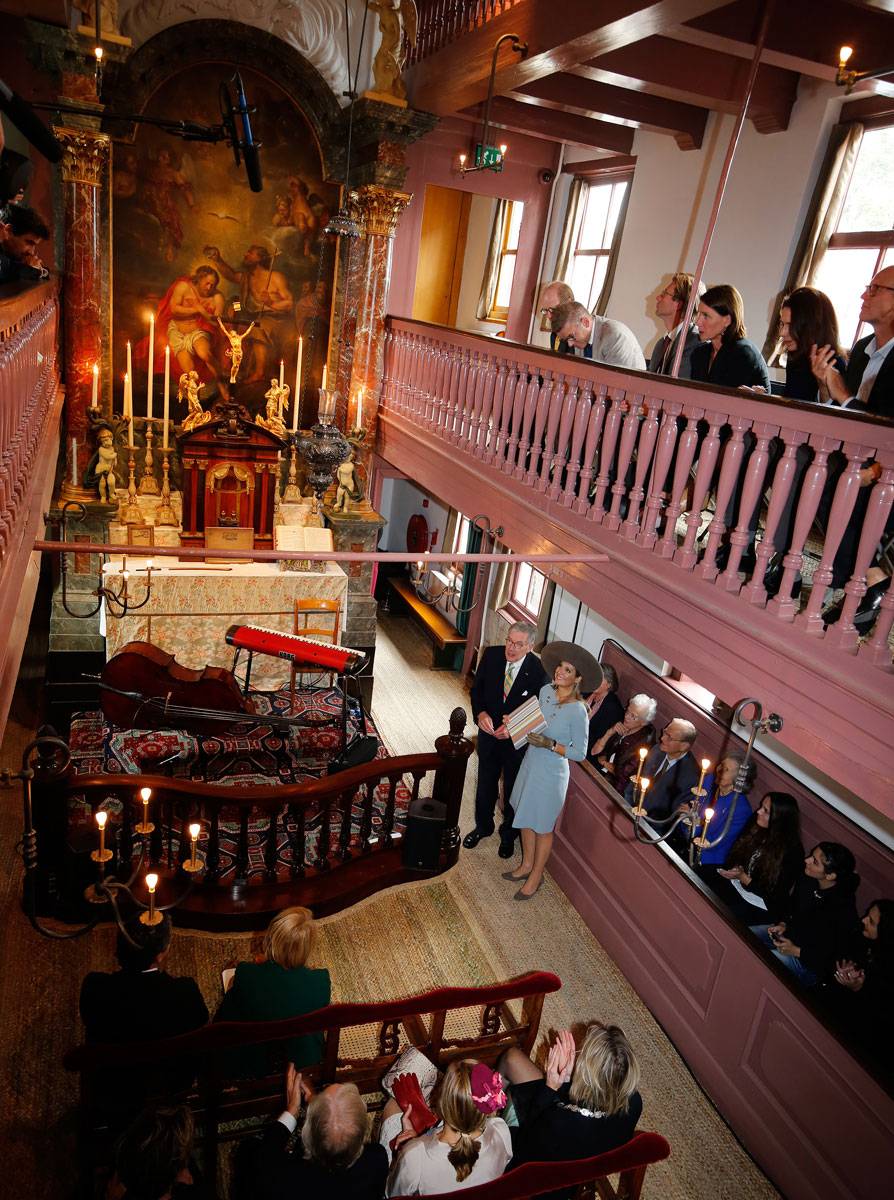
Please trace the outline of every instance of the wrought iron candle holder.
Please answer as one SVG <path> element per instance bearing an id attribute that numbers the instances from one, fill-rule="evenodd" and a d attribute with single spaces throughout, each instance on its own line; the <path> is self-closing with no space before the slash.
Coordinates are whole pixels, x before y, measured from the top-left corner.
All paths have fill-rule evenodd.
<path id="1" fill-rule="evenodd" d="M 314 512 L 318 511 L 324 496 L 334 479 L 334 469 L 348 458 L 351 452 L 350 442 L 330 422 L 334 412 L 336 393 L 326 393 L 321 389 L 320 421 L 312 427 L 310 434 L 297 437 L 298 449 L 308 467 L 308 481 L 314 493 Z M 324 396 L 331 399 L 331 408 L 323 403 Z"/>

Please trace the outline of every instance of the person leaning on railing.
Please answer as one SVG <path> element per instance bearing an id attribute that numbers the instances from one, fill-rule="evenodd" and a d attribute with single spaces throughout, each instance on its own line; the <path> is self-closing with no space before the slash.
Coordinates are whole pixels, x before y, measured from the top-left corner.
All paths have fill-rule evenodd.
<path id="1" fill-rule="evenodd" d="M 315 925 L 310 909 L 296 906 L 281 911 L 271 922 L 264 937 L 265 960 L 258 962 L 244 962 L 239 964 L 215 1016 L 215 1021 L 274 1021 L 299 1016 L 331 1003 L 331 984 L 328 969 L 313 969 L 306 965 L 312 949 L 315 935 Z M 262 1044 L 239 1048 L 228 1052 L 228 1072 L 233 1075 L 254 1076 L 266 1074 L 273 1068 L 276 1048 Z M 290 1061 L 298 1068 L 318 1061 L 324 1051 L 321 1033 L 291 1039 L 287 1044 L 286 1052 Z"/>
<path id="2" fill-rule="evenodd" d="M 589 1027 L 578 1052 L 571 1031 L 560 1031 L 548 1054 L 545 1073 L 538 1068 L 525 1053 L 516 1048 L 507 1050 L 498 1066 L 509 1083 L 510 1099 L 518 1125 L 512 1129 L 513 1153 L 511 1168 L 527 1162 L 572 1160 L 591 1157 L 619 1147 L 632 1139 L 642 1112 L 642 1100 L 638 1090 L 641 1069 L 630 1044 L 620 1027 L 595 1023 Z M 550 1200 L 570 1195 L 572 1190 L 550 1193 Z"/>
<path id="3" fill-rule="evenodd" d="M 38 253 L 39 243 L 49 236 L 49 230 L 45 222 L 32 208 L 17 204 L 9 204 L 0 210 L 0 284 L 12 282 L 37 282 L 48 277 L 49 273 L 43 264 Z"/>
<path id="4" fill-rule="evenodd" d="M 704 876 L 739 920 L 752 927 L 781 920 L 788 909 L 793 888 L 803 872 L 804 852 L 801 839 L 799 806 L 795 797 L 786 792 L 768 792 L 730 849 L 724 866 L 717 868 L 714 879 Z"/>

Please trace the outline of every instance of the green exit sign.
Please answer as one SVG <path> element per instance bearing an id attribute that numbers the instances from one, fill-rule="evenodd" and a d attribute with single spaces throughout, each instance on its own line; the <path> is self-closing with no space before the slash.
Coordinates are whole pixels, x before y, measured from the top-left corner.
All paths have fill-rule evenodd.
<path id="1" fill-rule="evenodd" d="M 476 167 L 483 167 L 498 171 L 502 170 L 503 162 L 499 147 L 495 146 L 483 146 L 477 143 L 475 153 L 475 163 Z"/>

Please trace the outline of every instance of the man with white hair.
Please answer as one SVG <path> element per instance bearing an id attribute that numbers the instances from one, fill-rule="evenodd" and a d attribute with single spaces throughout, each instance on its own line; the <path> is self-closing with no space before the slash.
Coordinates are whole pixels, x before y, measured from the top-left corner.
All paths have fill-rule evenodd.
<path id="1" fill-rule="evenodd" d="M 691 789 L 698 785 L 699 768 L 691 748 L 697 736 L 697 730 L 691 722 L 683 718 L 675 717 L 664 727 L 658 743 L 648 754 L 642 767 L 642 776 L 651 780 L 643 803 L 650 816 L 660 819 L 668 817 L 682 805 L 693 799 Z M 625 799 L 632 804 L 634 799 L 634 785 L 632 780 L 625 791 Z"/>
<path id="2" fill-rule="evenodd" d="M 324 1197 L 328 1200 L 382 1200 L 389 1167 L 386 1149 L 378 1143 L 366 1144 L 368 1122 L 365 1104 L 355 1084 L 332 1084 L 317 1095 L 290 1063 L 286 1079 L 287 1105 L 277 1121 L 267 1129 L 251 1172 L 251 1195 L 257 1200 L 293 1200 L 297 1197 Z M 287 1144 L 296 1127 L 303 1100 L 307 1105 L 301 1136 L 303 1154 L 286 1152 Z"/>

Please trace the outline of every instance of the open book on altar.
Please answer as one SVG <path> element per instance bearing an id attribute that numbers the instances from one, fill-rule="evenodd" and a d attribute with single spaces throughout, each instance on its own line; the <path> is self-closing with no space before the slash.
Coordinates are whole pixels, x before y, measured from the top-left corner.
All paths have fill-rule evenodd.
<path id="1" fill-rule="evenodd" d="M 547 722 L 541 710 L 537 696 L 531 696 L 526 702 L 512 712 L 504 715 L 504 723 L 515 748 L 520 748 L 527 743 L 528 734 L 540 732 L 546 728 Z"/>

